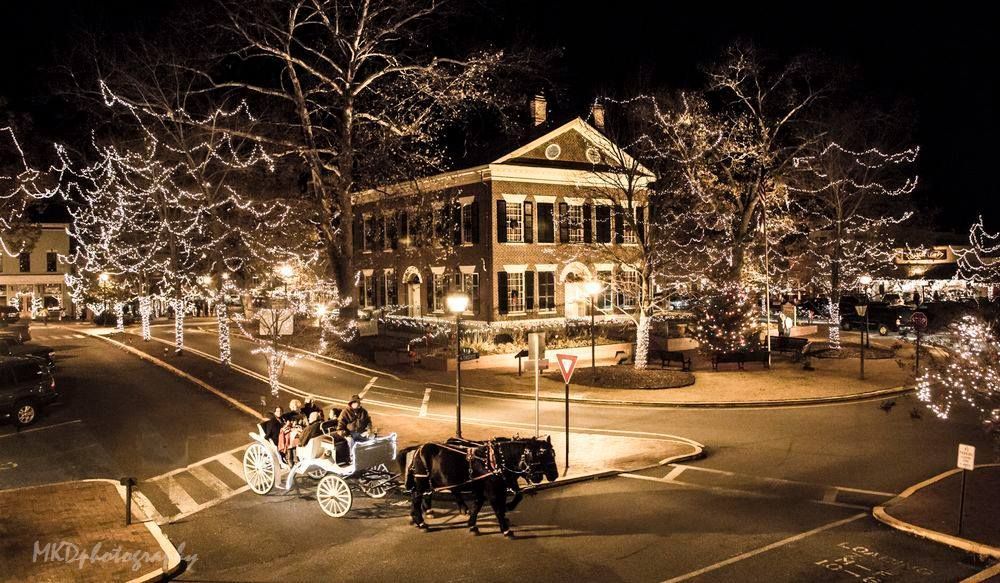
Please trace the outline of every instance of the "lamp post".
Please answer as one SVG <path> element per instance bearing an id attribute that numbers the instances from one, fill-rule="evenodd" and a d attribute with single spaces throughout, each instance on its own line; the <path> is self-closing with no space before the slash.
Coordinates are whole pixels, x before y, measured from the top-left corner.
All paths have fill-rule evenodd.
<path id="1" fill-rule="evenodd" d="M 871 282 L 871 276 L 864 275 L 859 278 L 859 282 L 863 287 L 863 294 L 855 308 L 857 314 L 865 319 L 860 346 L 860 379 L 864 380 L 865 376 L 864 370 L 866 338 L 865 334 L 868 334 L 868 301 L 867 287 Z"/>
<path id="2" fill-rule="evenodd" d="M 863 294 L 866 304 L 870 302 L 868 291 L 873 279 L 870 275 L 865 274 L 859 277 L 859 283 L 863 288 Z M 863 315 L 865 318 L 864 338 L 863 339 L 866 348 L 870 348 L 870 332 L 867 311 Z"/>
<path id="3" fill-rule="evenodd" d="M 590 297 L 591 317 L 591 327 L 590 325 L 592 356 L 591 362 L 592 366 L 592 378 L 596 378 L 596 351 L 595 324 L 596 306 L 595 304 L 596 296 L 603 291 L 603 285 L 601 281 L 594 279 L 584 282 L 584 291 Z"/>
<path id="4" fill-rule="evenodd" d="M 467 310 L 469 303 L 469 297 L 461 293 L 451 293 L 446 298 L 446 305 L 449 312 L 455 315 L 456 321 L 456 437 L 462 438 L 461 423 L 461 398 L 462 394 L 461 387 L 461 327 L 460 329 L 461 315 Z"/>

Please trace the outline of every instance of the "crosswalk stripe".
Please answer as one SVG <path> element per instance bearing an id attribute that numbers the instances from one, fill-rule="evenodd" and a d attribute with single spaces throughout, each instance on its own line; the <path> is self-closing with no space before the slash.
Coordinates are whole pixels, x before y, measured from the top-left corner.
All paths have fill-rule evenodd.
<path id="1" fill-rule="evenodd" d="M 203 466 L 194 466 L 189 471 L 191 475 L 207 486 L 218 496 L 226 496 L 232 491 L 226 484 L 219 479 Z"/>
<path id="2" fill-rule="evenodd" d="M 242 463 L 233 457 L 233 455 L 227 453 L 216 458 L 214 458 L 230 471 L 242 478 L 244 477 Z M 242 460 L 243 451 L 241 451 L 238 454 Z"/>
<path id="3" fill-rule="evenodd" d="M 142 512 L 145 516 L 147 520 L 152 520 L 158 523 L 164 519 L 161 513 L 157 511 L 155 507 L 149 499 L 139 490 L 133 490 L 133 499 Z"/>
<path id="4" fill-rule="evenodd" d="M 199 505 L 184 489 L 178 481 L 173 476 L 169 476 L 163 482 L 162 487 L 165 492 L 173 504 L 183 513 L 192 511 L 198 507 Z"/>

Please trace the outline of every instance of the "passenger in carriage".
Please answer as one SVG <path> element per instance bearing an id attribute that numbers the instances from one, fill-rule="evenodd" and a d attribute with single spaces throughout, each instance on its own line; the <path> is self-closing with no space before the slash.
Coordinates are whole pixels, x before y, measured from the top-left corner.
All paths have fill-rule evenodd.
<path id="1" fill-rule="evenodd" d="M 297 399 L 292 399 L 289 403 L 289 411 L 282 416 L 282 420 L 286 422 L 304 422 L 306 418 L 302 410 L 302 403 Z"/>
<path id="2" fill-rule="evenodd" d="M 338 419 L 337 432 L 344 437 L 350 437 L 356 440 L 365 440 L 372 428 L 372 420 L 367 410 L 362 407 L 360 395 L 353 395 L 347 406 L 341 413 Z"/>
<path id="3" fill-rule="evenodd" d="M 323 418 L 323 413 L 320 407 L 315 404 L 312 397 L 307 397 L 301 409 L 302 414 L 308 418 L 314 412 L 318 413 L 322 422 Z"/>
<path id="4" fill-rule="evenodd" d="M 265 438 L 272 442 L 277 446 L 279 445 L 279 438 L 281 430 L 284 425 L 284 421 L 282 419 L 282 411 L 281 407 L 276 407 L 272 413 L 268 417 L 261 425 Z"/>
<path id="5" fill-rule="evenodd" d="M 322 436 L 321 427 L 322 419 L 321 414 L 317 411 L 313 411 L 309 416 L 309 422 L 299 435 L 297 445 L 300 447 L 305 447 L 312 438 Z"/>

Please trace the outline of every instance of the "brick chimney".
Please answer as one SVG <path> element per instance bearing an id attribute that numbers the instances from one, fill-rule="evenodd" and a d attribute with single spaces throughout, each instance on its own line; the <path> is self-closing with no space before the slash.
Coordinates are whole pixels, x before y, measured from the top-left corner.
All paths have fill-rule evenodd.
<path id="1" fill-rule="evenodd" d="M 531 101 L 531 111 L 533 126 L 537 127 L 545 122 L 547 118 L 547 101 L 544 95 L 540 94 L 536 94 Z"/>
<path id="2" fill-rule="evenodd" d="M 600 103 L 595 103 L 591 105 L 590 112 L 591 121 L 594 126 L 603 133 L 605 130 L 605 112 L 604 105 Z"/>

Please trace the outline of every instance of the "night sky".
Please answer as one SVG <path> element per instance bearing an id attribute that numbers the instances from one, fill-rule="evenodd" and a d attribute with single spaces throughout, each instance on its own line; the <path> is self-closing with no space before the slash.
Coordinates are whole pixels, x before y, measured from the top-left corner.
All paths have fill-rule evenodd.
<path id="1" fill-rule="evenodd" d="M 950 2 L 931 12 L 911 3 L 856 3 L 769 3 L 743 3 L 736 9 L 716 3 L 619 2 L 603 4 L 619 11 L 609 12 L 579 1 L 477 0 L 457 4 L 476 23 L 454 33 L 509 43 L 563 48 L 563 55 L 553 72 L 554 80 L 565 89 L 559 108 L 567 115 L 585 112 L 585 104 L 600 92 L 619 93 L 640 83 L 647 86 L 694 87 L 701 82 L 700 66 L 710 62 L 733 39 L 748 39 L 782 56 L 814 49 L 860 70 L 860 83 L 877 103 L 912 103 L 914 139 L 922 148 L 919 172 L 922 183 L 917 197 L 923 210 L 942 228 L 962 232 L 982 212 L 993 229 L 1000 228 L 1000 206 L 997 185 L 992 179 L 997 157 L 994 139 L 997 129 L 994 107 L 998 51 L 995 39 L 995 21 L 983 7 Z M 161 16 L 185 4 L 178 1 L 145 2 L 52 0 L 13 7 L 9 1 L 0 11 L 8 29 L 0 38 L 0 56 L 5 74 L 0 76 L 0 93 L 14 110 L 30 109 L 36 117 L 45 115 L 46 77 L 80 30 L 95 30 L 113 37 L 118 31 L 155 28 Z"/>

